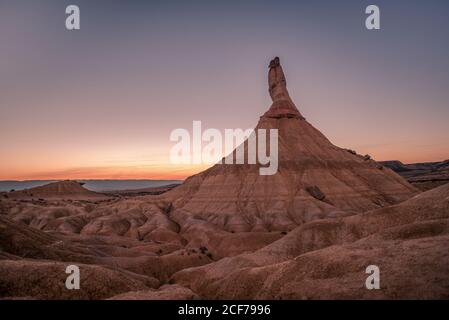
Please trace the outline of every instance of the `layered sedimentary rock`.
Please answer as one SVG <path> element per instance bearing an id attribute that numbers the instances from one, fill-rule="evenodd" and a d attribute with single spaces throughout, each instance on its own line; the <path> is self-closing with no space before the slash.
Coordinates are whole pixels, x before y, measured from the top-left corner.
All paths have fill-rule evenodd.
<path id="1" fill-rule="evenodd" d="M 221 260 L 205 266 L 183 270 L 173 275 L 172 282 L 188 287 L 204 298 L 211 299 L 437 299 L 447 299 L 449 295 L 449 276 L 447 267 L 449 263 L 449 184 L 445 185 L 418 195 L 399 204 L 366 212 L 348 217 L 313 221 L 296 228 L 281 239 L 256 251 Z M 365 289 L 366 269 L 370 265 L 377 265 L 380 270 L 380 290 L 369 290 Z"/>
<path id="2" fill-rule="evenodd" d="M 449 185 L 413 196 L 418 191 L 392 171 L 365 156 L 335 146 L 303 117 L 289 95 L 283 70 L 278 59 L 274 59 L 269 66 L 269 92 L 273 103 L 260 119 L 256 129 L 278 129 L 278 171 L 273 175 L 260 175 L 260 165 L 251 164 L 217 165 L 186 180 L 184 184 L 162 195 L 130 197 L 125 194 L 107 197 L 87 190 L 75 181 L 64 181 L 33 189 L 0 194 L 0 298 L 23 299 L 213 299 L 266 299 L 449 298 L 448 254 L 449 236 Z M 67 275 L 64 269 L 70 264 L 79 265 L 81 272 L 81 290 L 66 290 L 64 283 Z M 379 266 L 381 273 L 381 290 L 365 290 L 366 267 L 372 264 Z M 248 143 L 243 143 L 244 152 L 248 150 Z"/>
<path id="3" fill-rule="evenodd" d="M 53 199 L 76 200 L 105 200 L 113 198 L 107 195 L 91 191 L 83 187 L 83 183 L 70 180 L 66 180 L 47 184 L 47 185 L 36 187 L 29 189 L 19 191 L 15 191 L 7 193 L 3 193 L 3 198 L 6 194 L 6 198 L 13 199 L 44 199 L 49 200 Z"/>
<path id="4" fill-rule="evenodd" d="M 256 129 L 278 129 L 278 172 L 273 175 L 260 175 L 259 165 L 243 164 L 217 164 L 207 170 L 187 179 L 184 184 L 166 194 L 165 198 L 174 203 L 171 215 L 181 226 L 189 226 L 205 220 L 219 229 L 232 232 L 257 231 L 290 230 L 301 224 L 317 219 L 345 216 L 393 204 L 408 199 L 418 191 L 400 176 L 367 157 L 361 156 L 350 150 L 340 148 L 332 144 L 322 133 L 305 120 L 290 97 L 287 90 L 285 76 L 278 58 L 269 64 L 269 92 L 273 102 L 268 111 L 261 117 Z M 248 146 L 246 141 L 243 147 L 246 154 Z"/>

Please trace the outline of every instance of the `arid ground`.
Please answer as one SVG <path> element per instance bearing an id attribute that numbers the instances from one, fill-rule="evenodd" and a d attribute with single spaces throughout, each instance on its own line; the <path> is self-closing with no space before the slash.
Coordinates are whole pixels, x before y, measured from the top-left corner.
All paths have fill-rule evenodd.
<path id="1" fill-rule="evenodd" d="M 232 165 L 218 164 L 185 180 L 182 185 L 143 191 L 104 193 L 89 191 L 76 181 L 62 181 L 31 189 L 0 194 L 0 298 L 5 299 L 416 299 L 449 299 L 449 184 L 422 186 L 424 180 L 410 182 L 389 168 L 398 163 L 378 163 L 368 155 L 359 155 L 355 151 L 335 146 L 305 119 L 288 94 L 285 77 L 278 59 L 274 59 L 269 66 L 269 91 L 273 104 L 260 119 L 257 128 L 277 129 L 279 133 L 279 168 L 275 175 L 259 175 L 259 165 Z M 80 290 L 68 290 L 65 285 L 67 265 L 79 265 L 81 278 Z M 376 265 L 380 271 L 380 289 L 367 290 L 365 283 L 367 278 L 366 267 Z M 426 179 L 435 174 L 442 165 L 426 171 Z M 420 169 L 416 167 L 402 169 L 408 173 Z"/>

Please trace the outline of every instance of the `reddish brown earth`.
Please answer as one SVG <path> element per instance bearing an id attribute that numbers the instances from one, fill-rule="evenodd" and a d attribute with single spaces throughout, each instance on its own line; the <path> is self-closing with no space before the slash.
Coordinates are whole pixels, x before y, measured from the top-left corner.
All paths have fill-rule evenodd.
<path id="1" fill-rule="evenodd" d="M 110 196 L 85 189 L 82 185 L 84 184 L 74 181 L 67 180 L 65 181 L 50 183 L 46 185 L 25 190 L 9 192 L 10 193 L 2 193 L 3 197 L 12 199 L 33 200 L 92 200 L 96 201 L 109 199 L 112 197 Z"/>
<path id="2" fill-rule="evenodd" d="M 400 204 L 344 218 L 319 220 L 307 223 L 297 228 L 281 239 L 265 247 L 254 252 L 224 259 L 212 264 L 180 271 L 173 276 L 173 282 L 189 287 L 203 297 L 211 299 L 252 299 L 256 298 L 269 299 L 348 299 L 407 298 L 415 299 L 424 298 L 449 298 L 449 188 L 449 184 L 418 195 Z M 381 290 L 367 290 L 364 286 L 366 277 L 365 268 L 372 264 L 379 266 L 381 273 Z"/>
<path id="3" fill-rule="evenodd" d="M 14 299 L 308 299 L 449 298 L 449 219 L 449 184 L 421 193 L 398 174 L 367 157 L 334 145 L 302 116 L 288 94 L 285 77 L 279 62 L 276 58 L 269 65 L 269 92 L 274 103 L 260 119 L 257 128 L 279 129 L 279 168 L 276 174 L 268 176 L 259 175 L 259 165 L 217 165 L 186 180 L 182 185 L 160 195 L 105 195 L 89 191 L 75 181 L 66 181 L 28 190 L 3 194 L 0 198 L 0 298 Z M 65 285 L 65 268 L 72 264 L 79 266 L 81 274 L 80 290 L 66 290 Z M 366 267 L 373 264 L 381 269 L 381 290 L 365 289 Z"/>

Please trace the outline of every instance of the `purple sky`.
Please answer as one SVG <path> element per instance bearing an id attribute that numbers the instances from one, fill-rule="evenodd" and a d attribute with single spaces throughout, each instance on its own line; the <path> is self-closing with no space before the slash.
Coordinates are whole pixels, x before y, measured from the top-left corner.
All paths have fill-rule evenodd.
<path id="1" fill-rule="evenodd" d="M 399 159 L 404 162 L 436 161 L 449 158 L 449 1 L 268 1 L 43 1 L 1 0 L 0 8 L 0 179 L 111 178 L 182 178 L 201 169 L 201 166 L 178 166 L 167 163 L 170 149 L 169 133 L 176 128 L 191 128 L 193 120 L 201 120 L 205 128 L 252 128 L 271 103 L 267 88 L 267 64 L 272 57 L 280 56 L 286 75 L 290 94 L 304 116 L 336 145 L 372 155 L 377 160 Z M 374 3 L 381 8 L 381 31 L 369 31 L 364 28 L 365 7 Z M 65 6 L 76 3 L 81 8 L 81 31 L 65 30 Z"/>

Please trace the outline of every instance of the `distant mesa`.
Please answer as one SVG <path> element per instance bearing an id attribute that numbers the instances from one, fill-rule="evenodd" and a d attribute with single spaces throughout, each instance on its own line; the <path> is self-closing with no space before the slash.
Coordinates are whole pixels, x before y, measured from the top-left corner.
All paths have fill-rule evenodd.
<path id="1" fill-rule="evenodd" d="M 41 186 L 23 190 L 10 192 L 7 194 L 8 198 L 15 199 L 34 199 L 57 200 L 101 200 L 110 198 L 109 196 L 88 190 L 83 187 L 84 183 L 71 180 L 66 180 L 64 181 L 54 182 Z"/>
<path id="2" fill-rule="evenodd" d="M 384 166 L 390 168 L 402 176 L 415 186 L 424 191 L 437 187 L 444 184 L 449 183 L 449 160 L 434 162 L 403 164 L 402 162 L 395 160 L 387 161 L 379 162 Z"/>

